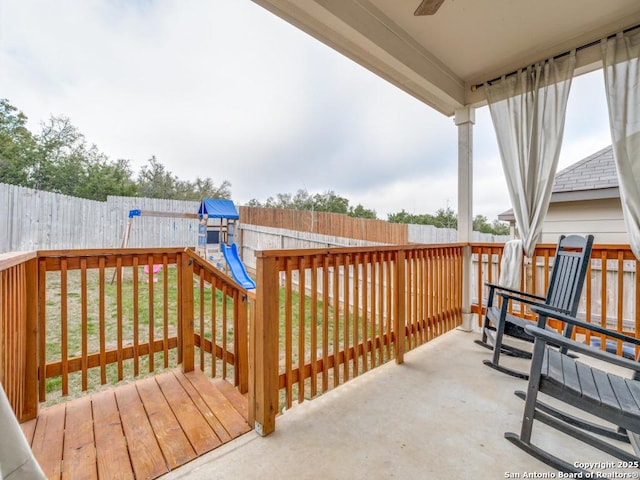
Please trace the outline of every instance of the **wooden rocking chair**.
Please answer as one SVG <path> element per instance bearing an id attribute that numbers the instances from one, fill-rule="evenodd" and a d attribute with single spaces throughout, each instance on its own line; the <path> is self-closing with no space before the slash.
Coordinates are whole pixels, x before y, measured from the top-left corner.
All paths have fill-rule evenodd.
<path id="1" fill-rule="evenodd" d="M 527 379 L 526 373 L 513 370 L 499 364 L 501 354 L 531 359 L 531 352 L 504 343 L 504 335 L 530 342 L 534 340 L 523 328 L 533 322 L 509 313 L 509 308 L 512 301 L 519 301 L 521 305 L 544 306 L 575 317 L 579 303 L 593 244 L 593 236 L 563 235 L 559 240 L 556 250 L 551 276 L 546 297 L 539 296 L 487 283 L 490 289 L 488 299 L 481 340 L 475 342 L 493 350 L 492 359 L 483 362 L 488 366 L 515 377 Z M 502 305 L 498 308 L 495 295 L 502 297 Z"/>
<path id="2" fill-rule="evenodd" d="M 590 478 L 586 472 L 576 467 L 575 460 L 567 462 L 531 443 L 533 421 L 538 420 L 622 460 L 630 466 L 638 466 L 640 461 L 640 448 L 638 440 L 640 429 L 640 363 L 572 340 L 566 329 L 564 336 L 529 324 L 524 330 L 535 338 L 527 393 L 517 390 L 516 395 L 526 400 L 520 436 L 511 432 L 505 433 L 505 438 L 536 458 L 561 471 L 583 476 L 573 478 Z M 577 320 L 573 317 L 549 309 L 533 307 L 534 311 L 540 315 L 538 325 L 544 325 L 547 317 L 555 318 L 573 326 L 599 333 L 635 346 L 640 346 L 640 340 L 623 334 Z M 581 419 L 537 400 L 540 392 L 616 426 L 612 428 Z M 603 367 L 595 368 L 579 361 L 569 354 L 570 351 L 586 355 L 604 361 Z M 629 368 L 633 373 L 633 378 L 627 378 L 602 370 L 608 364 Z M 612 439 L 632 444 L 630 449 L 625 449 L 605 439 Z"/>

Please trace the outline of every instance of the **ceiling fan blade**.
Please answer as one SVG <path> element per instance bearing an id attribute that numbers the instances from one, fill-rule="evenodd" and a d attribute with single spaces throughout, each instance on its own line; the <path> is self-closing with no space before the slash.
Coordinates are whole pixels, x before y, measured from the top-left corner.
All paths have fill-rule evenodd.
<path id="1" fill-rule="evenodd" d="M 415 16 L 431 15 L 435 14 L 445 0 L 423 0 L 414 13 Z"/>

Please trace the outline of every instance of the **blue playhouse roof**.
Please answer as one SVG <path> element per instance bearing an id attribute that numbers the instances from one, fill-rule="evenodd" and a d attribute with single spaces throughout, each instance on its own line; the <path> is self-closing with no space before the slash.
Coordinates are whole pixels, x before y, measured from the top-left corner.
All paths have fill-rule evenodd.
<path id="1" fill-rule="evenodd" d="M 235 206 L 231 200 L 206 198 L 202 200 L 198 212 L 200 216 L 207 214 L 209 218 L 216 218 L 239 219 L 239 215 Z"/>

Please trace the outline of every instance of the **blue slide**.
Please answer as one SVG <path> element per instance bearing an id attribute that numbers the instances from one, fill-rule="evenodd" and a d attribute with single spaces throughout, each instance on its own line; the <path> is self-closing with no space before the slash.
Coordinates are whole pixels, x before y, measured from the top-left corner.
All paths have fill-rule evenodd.
<path id="1" fill-rule="evenodd" d="M 230 247 L 223 243 L 221 245 L 222 252 L 228 267 L 235 281 L 248 290 L 256 289 L 256 284 L 249 276 L 242 262 L 239 257 L 237 247 L 235 243 Z"/>

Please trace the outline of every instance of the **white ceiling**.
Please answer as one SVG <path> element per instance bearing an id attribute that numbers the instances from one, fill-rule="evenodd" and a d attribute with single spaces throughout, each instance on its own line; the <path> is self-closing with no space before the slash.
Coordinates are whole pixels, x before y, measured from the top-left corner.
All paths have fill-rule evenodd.
<path id="1" fill-rule="evenodd" d="M 446 0 L 435 15 L 417 17 L 412 14 L 421 0 L 252 0 L 266 8 L 446 115 L 452 115 L 455 109 L 465 105 L 477 105 L 484 102 L 483 89 L 472 90 L 472 85 L 510 73 L 529 64 L 586 44 L 640 23 L 640 0 Z M 600 47 L 596 45 L 578 52 L 578 74 L 599 67 Z"/>

